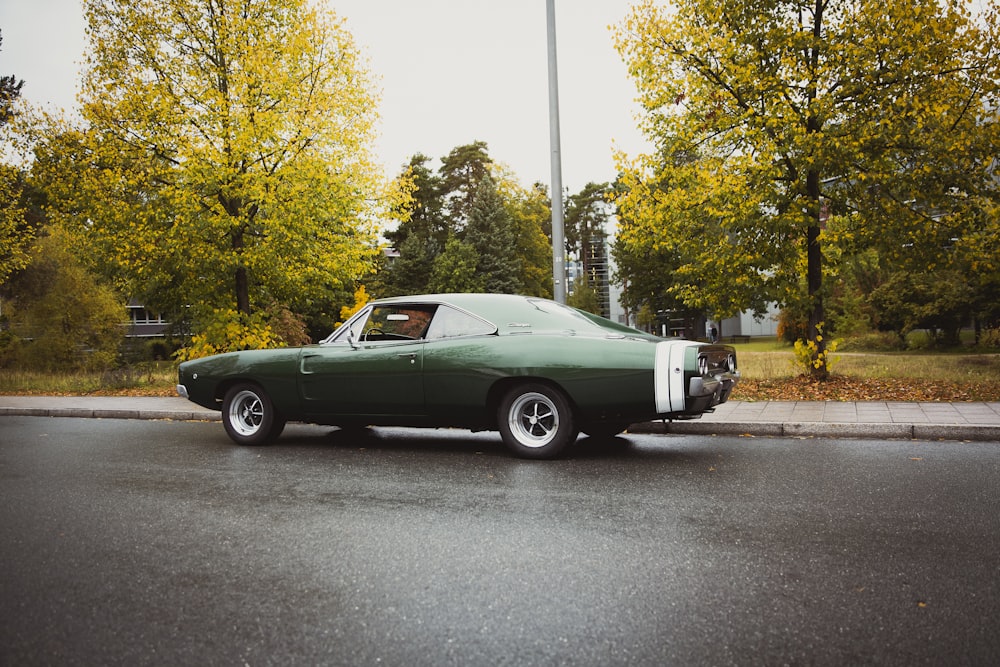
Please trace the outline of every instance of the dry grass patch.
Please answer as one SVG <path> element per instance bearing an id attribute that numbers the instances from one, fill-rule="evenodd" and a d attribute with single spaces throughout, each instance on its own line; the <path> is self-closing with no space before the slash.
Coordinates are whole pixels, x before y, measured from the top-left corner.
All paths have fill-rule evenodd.
<path id="1" fill-rule="evenodd" d="M 791 351 L 747 351 L 737 351 L 743 380 L 732 395 L 735 400 L 828 400 L 841 401 L 864 400 L 903 401 L 1000 401 L 1000 354 L 836 353 L 832 377 L 826 382 L 814 382 L 793 364 L 794 357 Z"/>

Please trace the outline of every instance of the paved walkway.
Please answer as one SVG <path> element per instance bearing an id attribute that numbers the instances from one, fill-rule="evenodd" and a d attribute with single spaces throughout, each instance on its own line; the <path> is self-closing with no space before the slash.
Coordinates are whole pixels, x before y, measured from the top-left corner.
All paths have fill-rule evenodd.
<path id="1" fill-rule="evenodd" d="M 730 401 L 698 420 L 635 424 L 630 428 L 631 432 L 653 433 L 820 437 L 895 438 L 930 440 L 972 440 L 1000 442 L 1000 403 L 863 402 L 770 401 L 766 402 Z M 206 409 L 179 397 L 90 397 L 0 396 L 0 419 L 5 415 L 130 419 L 221 420 L 220 412 Z"/>
<path id="2" fill-rule="evenodd" d="M 702 433 L 795 436 L 927 439 L 1000 441 L 1000 403 L 895 402 L 769 401 L 758 402 L 730 401 L 720 406 L 712 413 L 692 422 L 670 422 L 667 431 L 673 433 Z"/>

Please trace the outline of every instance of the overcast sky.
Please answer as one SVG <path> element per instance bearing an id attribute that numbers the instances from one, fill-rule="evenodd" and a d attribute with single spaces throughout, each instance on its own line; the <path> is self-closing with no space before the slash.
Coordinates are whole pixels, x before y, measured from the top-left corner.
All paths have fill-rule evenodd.
<path id="1" fill-rule="evenodd" d="M 375 150 L 391 176 L 416 152 L 440 159 L 456 146 L 479 140 L 487 142 L 492 159 L 510 165 L 525 187 L 536 181 L 550 183 L 546 0 L 327 0 L 337 13 L 347 19 L 347 27 L 368 57 L 382 94 L 380 136 Z M 612 42 L 609 26 L 623 21 L 631 0 L 555 0 L 556 13 L 563 186 L 575 193 L 588 182 L 612 181 L 616 175 L 612 154 L 615 146 L 633 155 L 646 147 L 635 125 L 634 87 Z M 33 104 L 73 109 L 85 40 L 80 0 L 0 0 L 0 75 L 12 74 L 26 81 L 21 95 Z"/>

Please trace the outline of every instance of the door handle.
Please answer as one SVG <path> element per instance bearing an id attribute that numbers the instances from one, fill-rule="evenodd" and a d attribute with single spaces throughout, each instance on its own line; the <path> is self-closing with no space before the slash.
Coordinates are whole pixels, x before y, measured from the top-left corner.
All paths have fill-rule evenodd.
<path id="1" fill-rule="evenodd" d="M 415 353 L 403 353 L 397 354 L 397 358 L 404 359 L 409 359 L 411 364 L 415 364 L 416 359 L 418 355 Z"/>
<path id="2" fill-rule="evenodd" d="M 313 371 L 307 369 L 307 360 L 321 356 L 317 354 L 303 354 L 300 360 L 300 373 L 304 375 L 313 374 Z"/>
<path id="3" fill-rule="evenodd" d="M 312 375 L 314 371 L 306 370 L 306 363 L 311 359 L 317 359 L 324 355 L 318 354 L 303 354 L 301 359 L 299 361 L 299 372 L 305 375 Z"/>

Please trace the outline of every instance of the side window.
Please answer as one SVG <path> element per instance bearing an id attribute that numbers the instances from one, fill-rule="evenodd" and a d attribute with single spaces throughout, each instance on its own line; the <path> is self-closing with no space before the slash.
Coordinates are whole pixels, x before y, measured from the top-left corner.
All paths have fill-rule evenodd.
<path id="1" fill-rule="evenodd" d="M 418 340 L 424 338 L 428 327 L 435 310 L 434 306 L 380 306 L 372 309 L 359 334 L 359 338 L 369 341 L 402 340 Z"/>
<path id="2" fill-rule="evenodd" d="M 427 331 L 426 338 L 431 339 L 436 339 L 463 336 L 480 335 L 489 335 L 496 332 L 496 327 L 482 320 L 448 306 L 440 306 L 437 311 Z"/>

